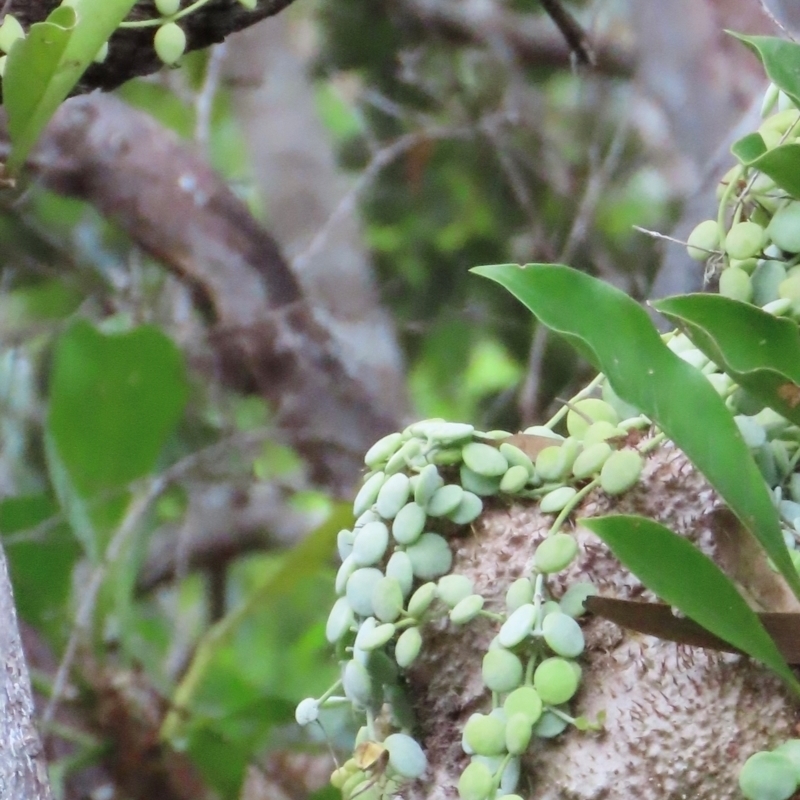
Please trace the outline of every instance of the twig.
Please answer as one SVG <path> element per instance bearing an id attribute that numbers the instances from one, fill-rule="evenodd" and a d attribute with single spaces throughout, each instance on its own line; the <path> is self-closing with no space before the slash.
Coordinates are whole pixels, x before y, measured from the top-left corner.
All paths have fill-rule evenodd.
<path id="1" fill-rule="evenodd" d="M 776 17 L 767 4 L 766 0 L 759 0 L 759 4 L 762 11 L 775 27 L 782 32 L 782 34 L 795 43 L 795 38 L 782 22 Z"/>
<path id="2" fill-rule="evenodd" d="M 196 119 L 194 135 L 195 140 L 204 152 L 207 147 L 210 133 L 213 104 L 219 85 L 222 67 L 226 56 L 226 43 L 222 42 L 211 49 L 203 84 L 196 97 L 195 103 Z"/>
<path id="3" fill-rule="evenodd" d="M 568 10 L 561 4 L 560 0 L 540 0 L 542 8 L 558 28 L 578 62 L 590 66 L 596 66 L 597 60 L 586 33 L 581 26 Z"/>
<path id="4" fill-rule="evenodd" d="M 300 273 L 310 261 L 323 249 L 328 238 L 337 225 L 354 213 L 357 199 L 377 177 L 381 171 L 401 156 L 426 140 L 461 138 L 473 135 L 469 129 L 444 128 L 412 132 L 401 136 L 375 153 L 366 167 L 348 192 L 343 196 L 334 210 L 314 236 L 305 250 L 293 259 L 292 266 L 295 274 Z"/>

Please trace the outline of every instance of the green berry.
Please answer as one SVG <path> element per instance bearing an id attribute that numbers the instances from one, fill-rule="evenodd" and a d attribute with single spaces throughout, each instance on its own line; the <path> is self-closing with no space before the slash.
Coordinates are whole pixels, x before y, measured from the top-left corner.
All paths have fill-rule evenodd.
<path id="1" fill-rule="evenodd" d="M 383 522 L 369 522 L 356 532 L 351 553 L 353 561 L 360 567 L 371 566 L 378 563 L 383 557 L 387 549 L 389 540 L 389 529 Z"/>
<path id="2" fill-rule="evenodd" d="M 534 672 L 533 685 L 544 703 L 551 705 L 557 705 L 568 701 L 577 691 L 579 680 L 571 663 L 560 657 L 547 658 L 540 663 Z"/>
<path id="3" fill-rule="evenodd" d="M 543 481 L 547 482 L 560 481 L 568 474 L 570 467 L 567 456 L 566 450 L 560 445 L 554 445 L 543 448 L 536 457 L 536 473 Z"/>
<path id="4" fill-rule="evenodd" d="M 420 619 L 430 606 L 437 596 L 437 588 L 435 583 L 429 582 L 420 586 L 411 597 L 408 603 L 407 610 L 409 616 L 416 619 Z"/>
<path id="5" fill-rule="evenodd" d="M 719 294 L 725 297 L 743 302 L 750 302 L 753 297 L 753 289 L 751 276 L 741 268 L 730 266 L 721 273 L 719 280 Z"/>
<path id="6" fill-rule="evenodd" d="M 418 656 L 422 646 L 422 638 L 421 633 L 418 627 L 409 627 L 399 637 L 395 646 L 395 656 L 398 666 L 404 669 L 411 665 Z"/>
<path id="7" fill-rule="evenodd" d="M 314 698 L 306 698 L 300 702 L 296 708 L 295 714 L 295 718 L 298 724 L 303 727 L 317 720 L 319 715 L 319 702 Z"/>
<path id="8" fill-rule="evenodd" d="M 484 764 L 480 762 L 472 762 L 465 768 L 460 777 L 458 783 L 458 793 L 461 800 L 487 800 L 493 788 L 493 776 L 488 767 Z"/>
<path id="9" fill-rule="evenodd" d="M 412 780 L 421 777 L 427 768 L 427 759 L 419 743 L 410 736 L 402 733 L 395 733 L 387 736 L 383 743 L 389 753 L 389 765 L 397 774 L 406 779 Z"/>
<path id="10" fill-rule="evenodd" d="M 509 494 L 515 494 L 523 489 L 531 476 L 531 473 L 524 465 L 519 465 L 510 466 L 504 475 L 499 486 L 500 491 Z"/>
<path id="11" fill-rule="evenodd" d="M 602 468 L 600 475 L 600 485 L 607 494 L 612 495 L 622 494 L 632 488 L 639 480 L 643 467 L 643 460 L 638 451 L 628 448 L 615 452 L 607 459 Z"/>
<path id="12" fill-rule="evenodd" d="M 494 756 L 503 754 L 505 750 L 505 722 L 494 715 L 473 714 L 467 722 L 464 728 L 464 740 L 473 753 L 484 756 Z"/>
<path id="13" fill-rule="evenodd" d="M 402 592 L 404 598 L 410 594 L 413 583 L 413 569 L 410 560 L 405 552 L 399 550 L 394 552 L 387 562 L 386 569 L 386 576 L 394 578 L 397 580 Z"/>
<path id="14" fill-rule="evenodd" d="M 521 606 L 512 613 L 502 625 L 498 634 L 498 640 L 502 647 L 511 648 L 515 647 L 528 637 L 533 629 L 536 619 L 536 607 L 529 603 Z"/>
<path id="15" fill-rule="evenodd" d="M 376 509 L 379 515 L 385 519 L 393 519 L 409 499 L 411 489 L 409 477 L 403 473 L 397 473 L 390 476 L 382 485 L 376 499 Z"/>
<path id="16" fill-rule="evenodd" d="M 580 626 L 572 617 L 559 611 L 547 615 L 542 622 L 543 638 L 552 651 L 559 656 L 573 659 L 582 653 L 585 645 L 584 635 Z"/>
<path id="17" fill-rule="evenodd" d="M 576 489 L 570 486 L 564 486 L 553 490 L 544 495 L 540 502 L 540 510 L 544 513 L 557 513 L 561 511 L 570 503 L 577 493 Z"/>
<path id="18" fill-rule="evenodd" d="M 532 582 L 527 578 L 519 578 L 512 583 L 507 590 L 505 599 L 507 611 L 511 613 L 524 604 L 530 603 L 533 597 L 534 589 Z"/>
<path id="19" fill-rule="evenodd" d="M 561 532 L 557 532 L 544 539 L 537 547 L 534 556 L 534 567 L 538 572 L 546 574 L 559 572 L 571 564 L 578 552 L 578 546 L 576 540 L 571 535 Z"/>
<path id="20" fill-rule="evenodd" d="M 584 449 L 598 442 L 605 442 L 609 439 L 624 436 L 626 432 L 618 426 L 606 421 L 602 420 L 592 423 L 586 430 L 582 439 Z"/>
<path id="21" fill-rule="evenodd" d="M 403 442 L 403 436 L 399 433 L 391 433 L 377 441 L 367 452 L 364 458 L 365 464 L 372 469 L 375 469 L 394 455 Z"/>
<path id="22" fill-rule="evenodd" d="M 449 617 L 452 623 L 458 625 L 466 624 L 476 617 L 481 611 L 485 602 L 483 597 L 478 594 L 471 594 L 466 597 L 457 603 L 450 612 Z"/>
<path id="23" fill-rule="evenodd" d="M 437 592 L 438 596 L 448 607 L 452 609 L 462 600 L 473 593 L 473 583 L 467 576 L 456 574 L 442 576 L 438 581 L 437 586 Z"/>
<path id="24" fill-rule="evenodd" d="M 369 510 L 374 503 L 382 486 L 386 479 L 385 472 L 377 472 L 366 480 L 357 494 L 353 506 L 353 512 L 356 517 L 360 517 L 364 513 Z"/>
<path id="25" fill-rule="evenodd" d="M 380 625 L 376 625 L 370 629 L 361 637 L 361 630 L 356 639 L 355 646 L 361 650 L 366 652 L 370 652 L 381 648 L 393 638 L 396 632 L 395 626 L 390 623 L 385 623 Z"/>
<path id="26" fill-rule="evenodd" d="M 584 449 L 578 456 L 573 465 L 572 472 L 575 478 L 582 480 L 590 477 L 596 474 L 600 470 L 607 459 L 613 452 L 611 446 L 605 441 L 597 441 Z"/>
<path id="27" fill-rule="evenodd" d="M 413 501 L 403 506 L 397 513 L 392 524 L 392 537 L 400 544 L 407 545 L 417 541 L 424 529 L 427 518 L 424 507 Z"/>
<path id="28" fill-rule="evenodd" d="M 436 491 L 444 485 L 444 480 L 440 475 L 435 464 L 427 464 L 420 472 L 417 477 L 417 481 L 414 490 L 414 501 L 425 509 Z"/>
<path id="29" fill-rule="evenodd" d="M 355 623 L 355 619 L 353 611 L 347 599 L 341 596 L 334 604 L 327 620 L 325 633 L 327 641 L 332 644 L 336 643 L 349 632 Z"/>
<path id="30" fill-rule="evenodd" d="M 584 605 L 586 598 L 597 594 L 597 589 L 591 582 L 580 582 L 570 586 L 564 594 L 559 602 L 560 611 L 574 618 L 581 616 L 586 610 Z"/>
<path id="31" fill-rule="evenodd" d="M 795 770 L 796 779 L 800 782 L 800 739 L 793 738 L 784 742 L 772 751 L 786 757 L 792 764 Z M 794 550 L 789 553 L 796 553 L 800 556 L 799 552 Z"/>
<path id="32" fill-rule="evenodd" d="M 767 242 L 766 232 L 764 228 L 752 221 L 743 221 L 733 225 L 728 232 L 725 239 L 725 250 L 731 258 L 740 259 L 750 258 L 760 253 Z"/>
<path id="33" fill-rule="evenodd" d="M 500 692 L 510 692 L 521 684 L 523 677 L 523 664 L 517 656 L 505 649 L 495 648 L 486 653 L 482 662 L 482 675 L 484 683 L 490 690 Z"/>
<path id="34" fill-rule="evenodd" d="M 739 775 L 739 787 L 747 800 L 788 800 L 795 792 L 797 788 L 797 779 L 794 766 L 787 756 L 776 752 L 757 752 L 749 757 L 744 764 Z"/>
<path id="35" fill-rule="evenodd" d="M 465 525 L 474 521 L 481 513 L 483 509 L 483 504 L 480 498 L 475 494 L 469 491 L 464 491 L 458 506 L 448 515 L 448 519 L 458 525 Z"/>
<path id="36" fill-rule="evenodd" d="M 783 251 L 791 253 L 800 253 L 800 203 L 792 201 L 778 210 L 774 215 L 767 229 L 767 233 L 774 244 Z"/>
<path id="37" fill-rule="evenodd" d="M 534 471 L 534 466 L 529 456 L 524 451 L 512 444 L 507 442 L 502 442 L 499 446 L 500 453 L 504 456 L 511 467 L 517 466 L 521 466 L 525 468 L 531 477 Z"/>
<path id="38" fill-rule="evenodd" d="M 503 709 L 506 715 L 509 719 L 513 716 L 519 714 L 525 715 L 531 725 L 535 724 L 542 715 L 543 705 L 542 701 L 537 691 L 531 686 L 520 686 L 512 691 L 506 698 L 503 705 Z"/>
<path id="39" fill-rule="evenodd" d="M 787 276 L 786 270 L 782 262 L 774 260 L 769 260 L 763 262 L 757 267 L 752 276 L 753 300 L 754 305 L 762 306 L 779 299 L 779 287 Z"/>
<path id="40" fill-rule="evenodd" d="M 354 659 L 347 662 L 343 671 L 342 684 L 345 694 L 353 703 L 360 707 L 365 707 L 370 704 L 372 697 L 372 681 L 366 668 L 358 661 Z"/>
<path id="41" fill-rule="evenodd" d="M 450 571 L 453 557 L 449 546 L 446 540 L 437 533 L 423 533 L 417 541 L 406 548 L 406 552 L 411 562 L 413 572 L 415 577 L 424 580 L 429 580 L 440 577 Z"/>
<path id="42" fill-rule="evenodd" d="M 186 35 L 180 26 L 173 22 L 168 22 L 157 29 L 154 39 L 154 47 L 157 55 L 164 64 L 169 65 L 175 64 L 185 51 L 187 42 Z"/>
<path id="43" fill-rule="evenodd" d="M 509 466 L 506 459 L 498 449 L 490 445 L 479 442 L 471 442 L 462 448 L 462 457 L 466 466 L 474 472 L 485 477 L 503 476 Z"/>
<path id="44" fill-rule="evenodd" d="M 176 13 L 180 8 L 181 0 L 155 0 L 156 9 L 161 16 L 168 17 Z"/>
<path id="45" fill-rule="evenodd" d="M 356 569 L 349 577 L 346 586 L 346 597 L 355 613 L 365 617 L 371 616 L 373 612 L 372 603 L 372 592 L 379 581 L 384 577 L 381 571 L 372 567 Z"/>
<path id="46" fill-rule="evenodd" d="M 463 497 L 464 491 L 461 486 L 454 484 L 449 484 L 442 487 L 435 491 L 430 500 L 426 509 L 429 516 L 436 517 L 443 517 L 455 511 Z"/>
<path id="47" fill-rule="evenodd" d="M 501 476 L 495 476 L 489 477 L 478 474 L 462 463 L 459 475 L 460 483 L 463 488 L 479 496 L 494 496 L 499 490 Z"/>
<path id="48" fill-rule="evenodd" d="M 568 722 L 550 711 L 545 711 L 535 725 L 533 731 L 535 735 L 544 738 L 551 738 L 560 734 L 566 729 Z"/>
<path id="49" fill-rule="evenodd" d="M 688 236 L 687 243 L 687 251 L 691 259 L 698 261 L 705 261 L 719 245 L 719 228 L 716 220 L 705 220 L 697 225 Z"/>
<path id="50" fill-rule="evenodd" d="M 532 734 L 532 723 L 525 713 L 517 713 L 510 717 L 505 726 L 505 743 L 507 751 L 513 755 L 520 755 L 528 748 Z"/>
<path id="51" fill-rule="evenodd" d="M 371 603 L 375 617 L 382 622 L 387 623 L 396 621 L 403 610 L 404 598 L 402 587 L 398 580 L 393 577 L 385 576 L 376 582 L 372 592 Z"/>

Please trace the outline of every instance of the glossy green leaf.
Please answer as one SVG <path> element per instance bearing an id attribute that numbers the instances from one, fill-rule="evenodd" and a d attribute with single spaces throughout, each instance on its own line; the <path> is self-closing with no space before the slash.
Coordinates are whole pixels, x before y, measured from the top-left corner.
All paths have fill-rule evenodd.
<path id="1" fill-rule="evenodd" d="M 73 484 L 83 494 L 124 485 L 152 470 L 167 438 L 172 434 L 181 415 L 187 398 L 185 367 L 180 351 L 157 327 L 147 325 L 122 334 L 105 335 L 83 320 L 70 327 L 60 338 L 55 347 L 50 385 L 48 431 Z"/>
<path id="2" fill-rule="evenodd" d="M 618 515 L 580 521 L 605 542 L 617 558 L 641 580 L 643 584 L 666 602 L 678 608 L 699 625 L 765 664 L 780 676 L 799 695 L 800 685 L 756 615 L 720 568 L 686 539 L 677 535 L 659 523 L 643 517 Z"/>
<path id="3" fill-rule="evenodd" d="M 46 21 L 31 25 L 26 37 L 15 42 L 8 55 L 3 78 L 3 99 L 8 115 L 8 124 L 12 145 L 8 166 L 12 171 L 19 169 L 39 135 L 60 104 L 65 100 L 94 58 L 135 4 L 136 0 L 74 0 L 70 6 L 59 6 L 51 12 Z"/>
<path id="4" fill-rule="evenodd" d="M 747 391 L 796 424 L 800 425 L 800 334 L 796 323 L 785 318 L 778 318 L 750 304 L 711 294 L 694 294 L 669 298 L 652 303 L 653 307 L 680 327 L 695 345 Z"/>
<path id="5" fill-rule="evenodd" d="M 730 34 L 749 47 L 760 59 L 770 80 L 792 99 L 796 104 L 800 106 L 800 44 L 782 38 L 763 36 L 749 36 L 728 31 Z"/>
<path id="6" fill-rule="evenodd" d="M 767 150 L 762 138 L 759 133 L 753 133 L 736 142 L 732 147 L 732 152 L 744 165 L 762 172 L 769 177 L 781 188 L 793 197 L 800 197 L 800 144 L 793 142 L 786 143 Z"/>
<path id="7" fill-rule="evenodd" d="M 527 306 L 547 326 L 575 343 L 595 367 L 604 372 L 618 396 L 641 409 L 681 448 L 763 546 L 796 594 L 800 597 L 800 579 L 789 558 L 770 493 L 728 409 L 704 376 L 667 348 L 643 308 L 613 286 L 561 265 L 499 265 L 478 268 L 473 271 L 499 282 Z"/>

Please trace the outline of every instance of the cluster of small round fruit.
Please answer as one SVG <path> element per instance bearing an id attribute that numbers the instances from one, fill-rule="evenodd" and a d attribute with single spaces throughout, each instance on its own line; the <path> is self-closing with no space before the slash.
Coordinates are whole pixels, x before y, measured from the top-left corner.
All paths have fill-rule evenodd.
<path id="1" fill-rule="evenodd" d="M 583 601 L 593 590 L 590 584 L 575 584 L 556 603 L 548 593 L 548 576 L 567 568 L 579 551 L 574 537 L 560 530 L 572 510 L 595 488 L 618 495 L 638 483 L 649 442 L 635 448 L 650 421 L 620 400 L 600 376 L 545 426 L 535 426 L 516 436 L 504 431 L 481 432 L 466 424 L 434 420 L 418 422 L 377 442 L 364 457 L 369 471 L 354 502 L 355 526 L 338 534 L 338 548 L 342 563 L 335 580 L 337 599 L 326 623 L 326 638 L 335 645 L 342 664 L 341 679 L 320 698 L 308 698 L 299 704 L 296 717 L 302 725 L 317 720 L 321 708 L 347 702 L 365 717 L 353 757 L 334 773 L 332 780 L 345 797 L 383 797 L 390 786 L 421 777 L 427 767 L 423 750 L 413 738 L 414 720 L 404 693 L 400 671 L 410 668 L 423 649 L 425 624 L 438 618 L 460 627 L 482 616 L 500 627 L 483 659 L 481 676 L 495 703 L 490 713 L 473 715 L 464 727 L 462 745 L 471 759 L 458 784 L 463 800 L 483 800 L 515 791 L 521 757 L 533 738 L 559 735 L 569 724 L 588 731 L 601 723 L 570 715 L 567 705 L 579 687 L 581 669 L 575 660 L 584 649 L 583 633 L 576 619 L 583 612 Z M 469 578 L 451 572 L 453 557 L 448 537 L 478 518 L 488 496 L 535 499 L 543 512 L 556 515 L 548 535 L 535 551 L 532 574 L 518 578 L 508 589 L 503 609 L 490 609 Z M 388 716 L 392 735 L 382 739 L 375 720 Z M 565 417 L 566 437 L 552 430 Z M 364 761 L 369 747 L 384 755 Z M 372 774 L 381 763 L 382 785 Z M 589 396 L 602 386 L 603 398 Z"/>
<path id="2" fill-rule="evenodd" d="M 708 219 L 698 224 L 687 238 L 687 251 L 693 259 L 707 262 L 707 272 L 719 275 L 719 292 L 724 296 L 765 307 L 773 313 L 800 318 L 800 201 L 793 199 L 766 174 L 743 163 L 730 168 L 718 186 L 719 211 L 717 219 Z M 800 112 L 791 100 L 773 86 L 766 94 L 763 113 L 766 117 L 757 132 L 767 153 L 780 145 L 797 143 L 800 132 Z M 771 114 L 777 102 L 778 110 Z"/>

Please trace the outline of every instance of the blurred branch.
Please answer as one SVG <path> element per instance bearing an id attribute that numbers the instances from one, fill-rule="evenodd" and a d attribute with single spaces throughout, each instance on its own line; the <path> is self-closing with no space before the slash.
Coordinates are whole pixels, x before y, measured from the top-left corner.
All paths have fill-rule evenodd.
<path id="1" fill-rule="evenodd" d="M 13 596 L 4 552 L 0 546 L 0 653 L 3 657 L 0 661 L 0 796 L 4 798 L 18 798 L 26 800 L 51 800 L 52 796 L 48 780 L 45 754 L 32 718 L 34 709 L 28 669 L 22 649 Z"/>
<path id="2" fill-rule="evenodd" d="M 147 115 L 108 95 L 74 98 L 61 106 L 28 164 L 30 171 L 52 190 L 88 201 L 117 224 L 144 250 L 159 260 L 192 289 L 195 306 L 210 324 L 209 343 L 213 349 L 203 366 L 225 384 L 239 391 L 259 394 L 275 405 L 277 433 L 308 460 L 312 480 L 339 495 L 347 494 L 360 471 L 363 452 L 378 438 L 398 426 L 401 421 L 375 400 L 361 374 L 351 366 L 349 351 L 333 336 L 324 316 L 309 302 L 276 243 L 222 179 L 195 152 Z"/>
<path id="3" fill-rule="evenodd" d="M 401 0 L 405 9 L 423 25 L 456 44 L 483 43 L 491 36 L 504 40 L 521 66 L 535 67 L 571 68 L 573 61 L 573 53 L 561 34 L 542 25 L 542 17 L 505 11 L 497 5 L 472 2 L 444 3 L 437 0 Z M 634 72 L 635 56 L 631 50 L 618 42 L 600 39 L 592 43 L 596 71 L 607 75 L 628 77 Z"/>

